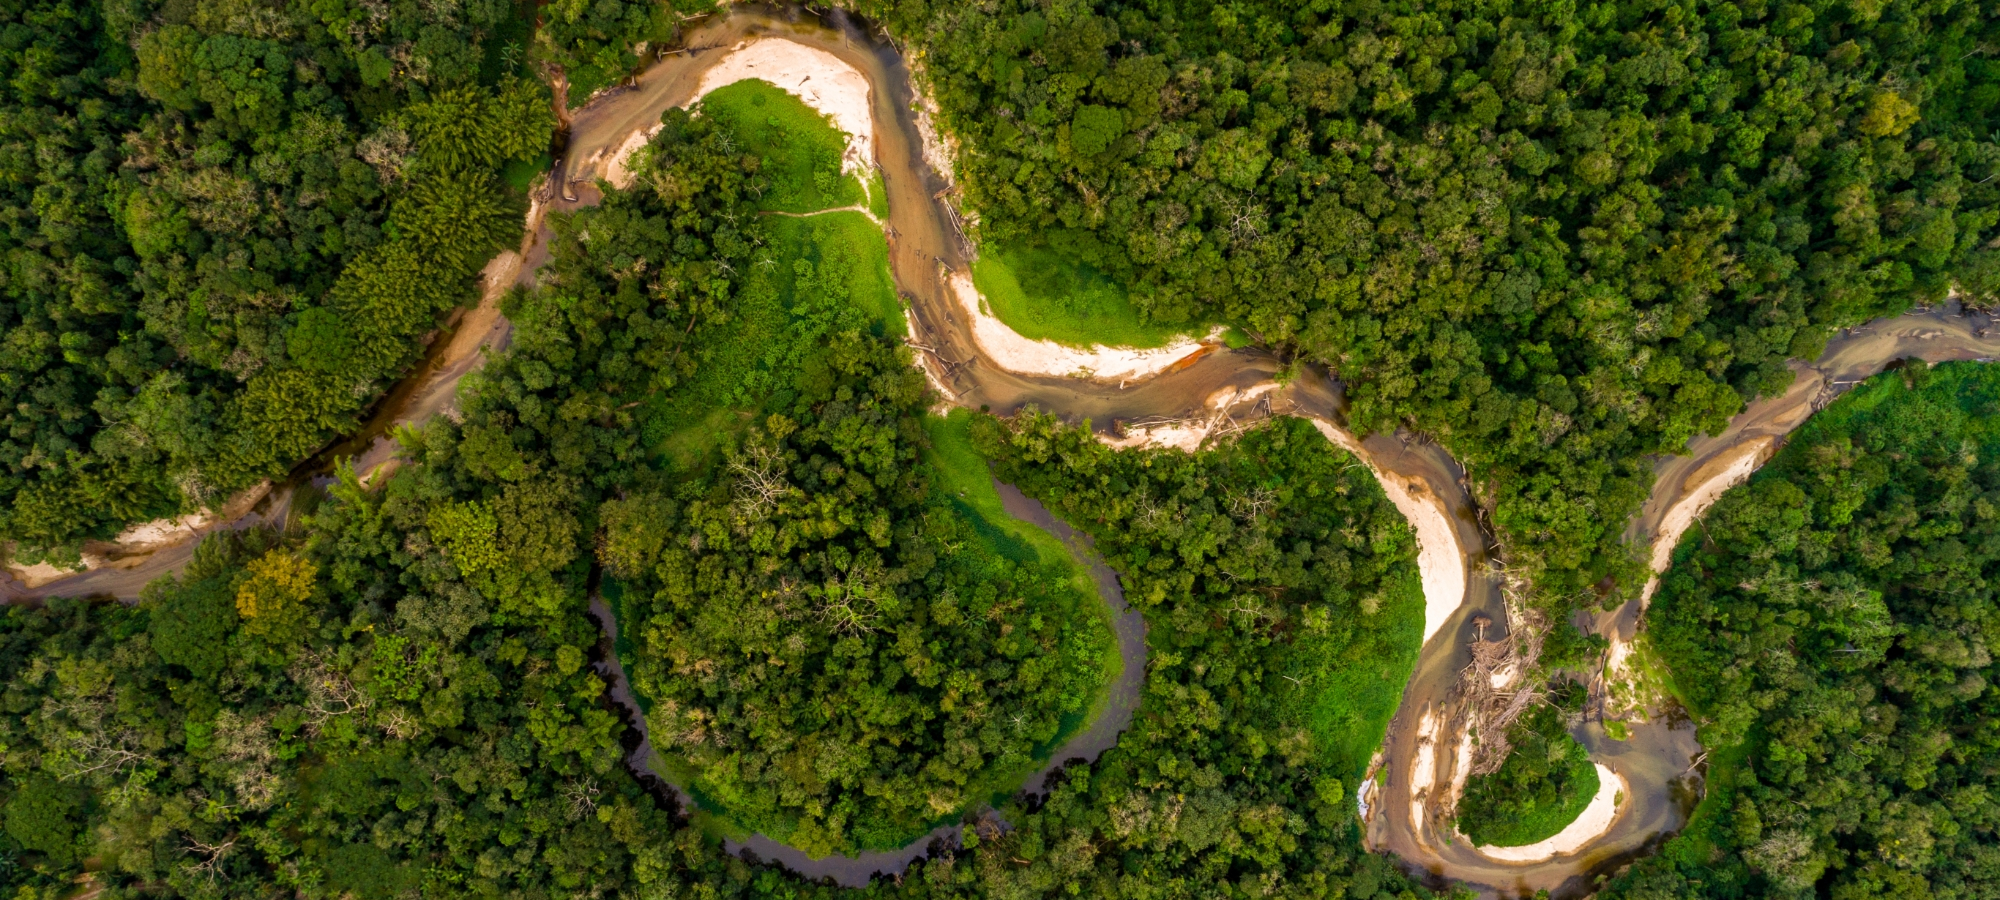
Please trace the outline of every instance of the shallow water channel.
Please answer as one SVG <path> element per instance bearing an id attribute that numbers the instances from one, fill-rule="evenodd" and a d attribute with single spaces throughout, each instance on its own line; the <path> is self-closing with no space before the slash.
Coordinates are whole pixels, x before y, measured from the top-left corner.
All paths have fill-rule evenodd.
<path id="1" fill-rule="evenodd" d="M 1109 685 L 1095 717 L 1082 729 L 1069 736 L 1025 782 L 1016 795 L 1043 795 L 1048 776 L 1072 762 L 1089 762 L 1116 745 L 1120 734 L 1130 725 L 1141 696 L 1146 670 L 1146 624 L 1142 615 L 1128 606 L 1118 576 L 1095 554 L 1088 536 L 1077 532 L 1011 485 L 994 481 L 1007 514 L 1047 532 L 1061 541 L 1087 570 L 1100 599 L 1108 608 L 1121 665 L 1118 676 Z M 877 874 L 899 874 L 913 861 L 957 845 L 962 825 L 945 824 L 897 849 L 811 859 L 802 851 L 760 834 L 741 842 L 725 841 L 726 851 L 778 864 L 811 879 L 828 879 L 847 887 L 863 887 Z M 684 811 L 697 805 L 686 789 L 659 775 L 652 764 L 656 756 L 646 723 L 616 651 L 618 624 L 607 601 L 593 594 L 589 609 L 603 631 L 597 667 L 609 685 L 610 700 L 622 711 L 636 739 L 628 743 L 626 761 L 633 774 L 659 793 L 671 795 Z M 1002 828 L 1006 825 L 990 812 L 968 810 Z"/>
<path id="2" fill-rule="evenodd" d="M 894 281 L 911 313 L 912 340 L 949 403 L 1007 414 L 1032 406 L 1091 423 L 1108 437 L 1133 422 L 1247 422 L 1276 415 L 1306 415 L 1340 426 L 1346 409 L 1338 382 L 1310 367 L 1281 389 L 1256 394 L 1281 368 L 1276 355 L 1255 347 L 1207 352 L 1150 379 L 1130 385 L 1009 373 L 983 359 L 948 284 L 952 275 L 966 273 L 973 250 L 955 225 L 954 186 L 927 161 L 910 72 L 894 45 L 878 31 L 835 10 L 822 16 L 796 8 L 738 7 L 708 18 L 630 82 L 601 94 L 568 116 L 566 147 L 528 221 L 522 245 L 488 265 L 485 299 L 433 342 L 424 366 L 383 399 L 365 429 L 299 469 L 294 482 L 319 473 L 332 453 L 360 456 L 363 472 L 393 457 L 393 444 L 381 436 L 394 424 L 419 421 L 447 407 L 461 376 L 476 367 L 482 351 L 505 347 L 511 326 L 497 313 L 497 298 L 511 284 L 531 282 L 547 256 L 544 214 L 593 205 L 613 150 L 695 95 L 701 75 L 745 42 L 776 37 L 825 51 L 862 73 L 869 81 L 875 164 L 882 174 L 891 210 L 885 229 Z M 1579 733 L 1594 758 L 1617 771 L 1631 788 L 1607 834 L 1572 853 L 1533 863 L 1502 863 L 1479 855 L 1438 814 L 1452 789 L 1458 736 L 1446 720 L 1425 731 L 1424 717 L 1446 714 L 1469 666 L 1476 619 L 1487 619 L 1486 638 L 1498 638 L 1507 619 L 1491 562 L 1493 543 L 1459 465 L 1437 445 L 1410 434 L 1376 434 L 1355 446 L 1381 477 L 1440 503 L 1448 514 L 1466 587 L 1453 612 L 1425 644 L 1386 739 L 1366 833 L 1369 847 L 1398 854 L 1416 874 L 1435 882 L 1462 881 L 1489 895 L 1517 895 L 1545 888 L 1562 895 L 1587 892 L 1594 877 L 1647 850 L 1682 824 L 1700 783 L 1688 764 L 1699 752 L 1689 723 L 1658 715 L 1615 742 L 1593 724 Z M 1815 363 L 1796 363 L 1792 390 L 1751 404 L 1722 434 L 1691 441 L 1686 455 L 1657 460 L 1655 490 L 1626 535 L 1636 546 L 1652 545 L 1666 525 L 1700 513 L 1687 507 L 1718 460 L 1759 439 L 1773 446 L 1844 388 L 1905 356 L 1937 361 L 2000 356 L 2000 334 L 1989 317 L 1946 306 L 1845 331 Z M 0 600 L 61 596 L 137 597 L 145 582 L 183 567 L 200 533 L 283 521 L 289 496 L 282 486 L 175 540 L 142 546 L 90 546 L 107 564 L 32 589 L 0 573 Z M 1038 791 L 1050 769 L 1072 758 L 1095 758 L 1129 725 L 1144 679 L 1144 621 L 1125 606 L 1115 576 L 1089 553 L 1087 542 L 1019 492 L 1002 485 L 1008 513 L 1053 532 L 1087 561 L 1102 597 L 1115 611 L 1123 670 L 1101 717 L 1071 739 L 1023 789 Z M 895 872 L 957 833 L 950 825 L 896 851 L 815 861 L 766 839 L 730 846 L 810 875 L 860 885 L 874 872 Z M 1640 626 L 1644 603 L 1636 599 L 1592 621 L 1594 631 L 1628 642 Z M 613 653 L 605 663 L 616 703 L 637 712 Z M 634 766 L 644 773 L 651 753 L 641 716 L 633 716 L 639 740 Z M 618 625 L 600 599 L 591 607 L 610 635 Z M 1430 775 L 1419 784 L 1415 776 L 1428 749 Z"/>

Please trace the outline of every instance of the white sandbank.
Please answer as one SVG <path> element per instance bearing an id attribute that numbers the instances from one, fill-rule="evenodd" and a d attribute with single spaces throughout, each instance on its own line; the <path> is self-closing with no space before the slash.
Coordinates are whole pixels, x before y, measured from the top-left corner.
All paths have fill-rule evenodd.
<path id="1" fill-rule="evenodd" d="M 1651 575 L 1642 593 L 1642 603 L 1649 602 L 1659 583 L 1659 576 L 1669 566 L 1673 552 L 1687 529 L 1727 490 L 1746 480 L 1768 457 L 1776 442 L 1774 438 L 1764 437 L 1740 445 L 1725 455 L 1710 461 L 1689 475 L 1684 485 L 1685 493 L 1666 513 L 1653 543 L 1650 561 Z"/>
<path id="2" fill-rule="evenodd" d="M 1381 470 L 1350 432 L 1323 419 L 1311 417 L 1314 426 L 1333 443 L 1351 453 L 1368 466 L 1390 500 L 1410 524 L 1417 538 L 1419 571 L 1425 599 L 1424 642 L 1428 642 L 1465 600 L 1467 580 L 1463 553 L 1445 501 L 1430 491 L 1419 478 L 1406 479 Z M 1172 447 L 1193 453 L 1218 423 L 1218 419 L 1177 421 L 1143 428 L 1129 428 L 1123 438 L 1099 438 L 1106 444 L 1123 449 L 1144 446 Z M 1257 397 L 1276 387 L 1272 385 L 1259 385 L 1240 392 L 1228 388 L 1208 398 L 1207 405 L 1219 411 Z"/>
<path id="3" fill-rule="evenodd" d="M 701 76 L 694 96 L 697 100 L 717 89 L 747 79 L 761 79 L 795 95 L 812 108 L 830 118 L 848 140 L 842 170 L 863 176 L 874 166 L 873 128 L 869 83 L 862 73 L 828 52 L 779 37 L 743 42 Z M 1156 375 L 1203 348 L 1203 342 L 1188 337 L 1162 348 L 1146 349 L 1112 347 L 1072 348 L 1055 342 L 1027 339 L 989 313 L 968 273 L 950 273 L 949 284 L 972 325 L 973 337 L 984 355 L 1003 370 L 1020 374 L 1051 376 L 1078 376 L 1107 381 L 1126 381 Z M 605 180 L 617 188 L 628 187 L 632 178 L 631 157 L 658 132 L 656 126 L 634 132 L 611 153 L 604 166 Z M 923 133 L 925 157 L 942 173 L 950 175 L 943 138 L 932 129 Z M 1171 443 L 1193 449 L 1205 435 L 1177 434 Z"/>
<path id="4" fill-rule="evenodd" d="M 728 55 L 702 74 L 692 102 L 722 87 L 749 79 L 761 79 L 797 96 L 810 107 L 833 120 L 835 127 L 846 134 L 847 146 L 842 162 L 843 171 L 862 176 L 874 166 L 873 133 L 869 83 L 863 74 L 831 53 L 775 36 L 738 44 Z M 629 185 L 633 173 L 626 167 L 631 155 L 648 143 L 660 126 L 635 131 L 609 156 L 604 169 L 606 181 L 621 189 Z"/>
<path id="5" fill-rule="evenodd" d="M 1159 374 L 1189 356 L 1204 351 L 1204 342 L 1187 336 L 1164 347 L 1148 349 L 1100 346 L 1082 350 L 1052 341 L 1027 339 L 993 315 L 968 274 L 953 271 L 948 277 L 949 285 L 970 325 L 974 341 L 985 356 L 1003 370 L 1019 374 L 1065 377 L 1072 376 L 1104 381 L 1129 381 Z"/>
<path id="6" fill-rule="evenodd" d="M 1522 863 L 1542 862 L 1556 856 L 1575 852 L 1607 832 L 1615 820 L 1627 790 L 1623 777 L 1600 763 L 1595 764 L 1600 781 L 1599 790 L 1590 803 L 1571 824 L 1554 836 L 1534 844 L 1516 847 L 1477 846 L 1476 852 L 1496 861 Z"/>
<path id="7" fill-rule="evenodd" d="M 1444 500 L 1430 491 L 1419 478 L 1404 479 L 1380 469 L 1351 433 L 1315 416 L 1310 421 L 1332 442 L 1353 454 L 1371 469 L 1387 496 L 1415 530 L 1419 554 L 1418 559 L 1425 600 L 1425 643 L 1440 629 L 1465 599 L 1467 579 L 1463 553 Z"/>
<path id="8" fill-rule="evenodd" d="M 154 544 L 176 542 L 193 536 L 214 520 L 211 512 L 205 510 L 189 515 L 148 521 L 131 526 L 114 538 L 114 542 L 122 547 L 135 548 Z"/>
<path id="9" fill-rule="evenodd" d="M 1099 441 L 1118 450 L 1149 446 L 1174 448 L 1191 453 L 1197 451 L 1218 428 L 1232 421 L 1229 410 L 1255 401 L 1280 387 L 1274 382 L 1265 382 L 1244 389 L 1224 388 L 1212 393 L 1204 402 L 1204 406 L 1215 411 L 1208 418 L 1177 420 L 1141 426 L 1128 425 L 1122 437 L 1099 436 Z"/>
<path id="10" fill-rule="evenodd" d="M 698 99 L 719 88 L 748 79 L 762 79 L 801 98 L 810 107 L 832 119 L 836 128 L 845 133 L 849 144 L 843 158 L 843 170 L 861 174 L 874 167 L 873 126 L 868 79 L 863 74 L 831 53 L 781 38 L 768 38 L 738 44 L 731 53 L 703 74 L 695 94 Z"/>
<path id="11" fill-rule="evenodd" d="M 1415 833 L 1422 835 L 1421 823 L 1425 821 L 1426 802 L 1435 779 L 1436 765 L 1436 740 L 1441 724 L 1437 712 L 1427 706 L 1419 719 L 1416 756 L 1411 768 L 1410 783 L 1408 787 L 1410 794 L 1410 813 Z"/>

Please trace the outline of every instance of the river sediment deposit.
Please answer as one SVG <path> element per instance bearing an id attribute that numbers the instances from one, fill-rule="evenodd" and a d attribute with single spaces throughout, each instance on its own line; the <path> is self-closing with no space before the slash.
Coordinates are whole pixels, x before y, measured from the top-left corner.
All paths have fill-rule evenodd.
<path id="1" fill-rule="evenodd" d="M 911 344 L 943 402 L 1007 415 L 1031 407 L 1090 422 L 1105 441 L 1121 445 L 1164 444 L 1191 450 L 1269 416 L 1303 415 L 1371 468 L 1417 532 L 1426 602 L 1425 642 L 1374 771 L 1365 831 L 1368 847 L 1397 854 L 1418 874 L 1437 883 L 1461 881 L 1490 895 L 1583 894 L 1593 877 L 1647 851 L 1683 823 L 1700 785 L 1694 727 L 1669 709 L 1653 709 L 1616 741 L 1594 720 L 1581 725 L 1577 736 L 1623 794 L 1600 829 L 1595 819 L 1547 853 L 1483 853 L 1457 834 L 1449 813 L 1466 777 L 1468 690 L 1487 700 L 1514 689 L 1520 671 L 1482 669 L 1478 654 L 1517 637 L 1487 530 L 1459 465 L 1438 444 L 1408 433 L 1351 436 L 1339 382 L 1309 365 L 1278 386 L 1283 360 L 1268 349 L 1202 343 L 1138 360 L 1126 371 L 1108 364 L 1029 364 L 995 359 L 964 294 L 973 249 L 963 233 L 951 174 L 936 167 L 950 157 L 902 58 L 876 31 L 840 13 L 738 8 L 707 19 L 637 76 L 568 116 L 567 146 L 530 212 L 522 244 L 488 265 L 483 300 L 432 342 L 425 363 L 386 396 L 363 429 L 302 466 L 293 481 L 323 472 L 337 456 L 355 459 L 359 473 L 385 473 L 395 457 L 390 430 L 448 412 L 461 378 L 511 334 L 497 302 L 513 284 L 532 283 L 554 237 L 544 218 L 597 203 L 598 181 L 623 182 L 626 163 L 670 107 L 687 105 L 734 70 L 758 78 L 808 58 L 830 73 L 780 88 L 814 91 L 853 136 L 851 165 L 880 171 L 890 210 L 884 228 L 892 275 L 905 304 Z M 1747 478 L 1793 430 L 1840 391 L 1900 358 L 1979 359 L 2000 355 L 2000 336 L 1989 317 L 1946 306 L 1844 331 L 1813 363 L 1795 363 L 1792 389 L 1749 405 L 1722 433 L 1690 441 L 1686 455 L 1658 460 L 1653 494 L 1625 534 L 1662 570 L 1680 536 L 1728 486 Z M 184 566 L 200 534 L 283 521 L 289 498 L 282 486 L 188 527 L 161 527 L 128 545 L 85 546 L 103 564 L 76 576 L 44 571 L 35 586 L 0 577 L 0 597 L 97 596 L 134 600 L 146 582 Z M 1102 715 L 1050 761 L 1093 757 L 1114 744 L 1137 706 L 1144 669 L 1143 621 L 1115 597 L 1116 577 L 1094 562 L 1099 591 L 1118 613 L 1117 634 L 1126 669 Z M 768 840 L 733 845 L 811 876 L 858 884 L 877 871 L 893 872 L 953 834 L 946 827 L 896 852 L 817 861 Z M 1643 595 L 1595 618 L 1594 629 L 1624 647 L 1637 635 L 1644 607 Z M 1009 513 L 1042 525 L 1078 548 L 1077 538 L 1024 497 L 1006 492 Z M 612 653 L 605 668 L 615 702 L 635 708 Z M 617 627 L 600 601 L 593 605 L 608 631 Z M 866 83 L 859 102 L 847 71 Z M 640 747 L 646 747 L 643 718 L 634 716 Z M 770 45 L 787 41 L 810 54 Z"/>

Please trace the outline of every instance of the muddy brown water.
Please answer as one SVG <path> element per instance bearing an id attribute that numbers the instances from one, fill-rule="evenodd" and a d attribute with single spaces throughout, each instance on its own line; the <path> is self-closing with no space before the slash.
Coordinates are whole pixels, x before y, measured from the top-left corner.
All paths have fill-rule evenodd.
<path id="1" fill-rule="evenodd" d="M 1592 757 L 1625 776 L 1628 791 L 1608 832 L 1573 853 L 1536 863 L 1504 863 L 1480 855 L 1444 820 L 1413 821 L 1410 801 L 1419 791 L 1436 798 L 1449 790 L 1458 734 L 1448 730 L 1436 739 L 1437 771 L 1429 784 L 1411 783 L 1421 741 L 1417 726 L 1425 712 L 1447 708 L 1460 672 L 1468 662 L 1469 612 L 1476 609 L 1501 622 L 1497 582 L 1476 567 L 1452 640 L 1435 639 L 1425 647 L 1385 742 L 1382 773 L 1366 830 L 1369 847 L 1397 854 L 1413 874 L 1434 884 L 1462 882 L 1489 896 L 1530 896 L 1543 889 L 1560 898 L 1593 893 L 1599 877 L 1615 871 L 1683 826 L 1701 787 L 1695 727 L 1684 715 L 1668 709 L 1632 726 L 1626 741 L 1611 740 L 1599 723 L 1589 722 L 1575 732 Z M 1690 477 L 1752 442 L 1782 440 L 1840 394 L 1900 359 L 1918 358 L 1933 362 L 2000 358 L 2000 326 L 1991 315 L 1949 303 L 1841 331 L 1815 362 L 1793 362 L 1794 380 L 1787 392 L 1752 402 L 1718 434 L 1691 439 L 1686 454 L 1655 459 L 1655 488 L 1624 534 L 1629 544 L 1648 556 L 1668 513 L 1698 486 Z M 1594 632 L 1629 642 L 1642 625 L 1644 604 L 1636 598 L 1586 621 Z M 1454 504 L 1465 502 L 1462 494 L 1441 494 Z"/>
<path id="2" fill-rule="evenodd" d="M 873 88 L 874 145 L 892 211 L 885 231 L 893 275 L 916 325 L 912 340 L 955 404 L 1009 414 L 1033 405 L 1112 433 L 1121 421 L 1203 418 L 1207 397 L 1271 381 L 1283 361 L 1259 347 L 1208 353 L 1190 364 L 1130 386 L 1005 372 L 982 358 L 945 279 L 968 265 L 971 247 L 952 223 L 952 185 L 924 161 L 910 73 L 896 49 L 876 31 L 835 11 L 823 17 L 797 9 L 739 7 L 687 31 L 680 48 L 661 57 L 627 85 L 601 95 L 571 116 L 567 144 L 540 202 L 544 211 L 565 212 L 596 203 L 603 159 L 636 130 L 652 126 L 666 108 L 689 102 L 703 73 L 740 42 L 778 36 L 829 52 L 866 75 Z M 1595 758 L 1622 773 L 1631 790 L 1609 832 L 1577 853 L 1527 865 L 1499 863 L 1481 857 L 1450 834 L 1449 823 L 1410 821 L 1410 798 L 1441 786 L 1410 784 L 1423 713 L 1446 705 L 1467 662 L 1475 617 L 1505 623 L 1498 581 L 1487 569 L 1492 546 L 1458 464 L 1438 446 L 1412 434 L 1367 437 L 1361 448 L 1386 475 L 1420 480 L 1452 510 L 1467 574 L 1467 595 L 1449 622 L 1425 644 L 1384 744 L 1379 789 L 1365 828 L 1369 847 L 1395 853 L 1421 878 L 1466 883 L 1489 895 L 1587 892 L 1594 877 L 1644 852 L 1685 820 L 1690 761 L 1698 752 L 1690 725 L 1663 717 L 1634 727 L 1628 741 L 1612 741 L 1593 725 L 1579 734 Z M 1935 361 L 2000 357 L 2000 334 L 1989 317 L 1944 306 L 1844 331 L 1814 363 L 1794 363 L 1797 379 L 1787 393 L 1755 402 L 1720 434 L 1691 441 L 1686 455 L 1656 461 L 1656 489 L 1626 534 L 1637 547 L 1649 544 L 1665 513 L 1685 494 L 1687 476 L 1746 441 L 1786 435 L 1840 390 L 1909 355 Z M 29 590 L 0 574 L 0 599 L 72 596 L 135 598 L 145 583 L 186 564 L 191 542 L 125 555 L 116 564 Z M 731 846 L 812 876 L 857 884 L 875 872 L 893 872 L 956 835 L 947 827 L 895 852 L 816 861 L 764 839 Z M 1339 383 L 1309 366 L 1284 388 L 1232 413 L 1239 421 L 1294 413 L 1344 422 Z M 413 422 L 444 407 L 476 356 L 428 360 L 418 389 L 393 391 L 372 422 Z M 1136 705 L 1139 683 L 1119 683 L 1105 716 L 1051 761 L 1092 757 L 1114 741 Z M 538 220 L 524 239 L 517 281 L 530 284 L 546 258 L 550 229 Z M 1631 637 L 1643 612 L 1635 601 L 1596 618 L 1597 631 Z M 1143 633 L 1120 626 L 1119 639 L 1129 678 L 1143 676 Z M 216 529 L 282 520 L 285 497 L 273 497 L 261 508 Z M 345 445 L 366 459 L 388 454 L 385 426 Z M 505 347 L 508 323 L 481 322 L 485 347 Z M 1448 782 L 1454 735 L 1438 741 L 1439 779 Z M 1036 522 L 1031 500 L 1012 493 L 1008 511 Z M 1097 562 L 1092 575 L 1115 590 L 1115 578 Z M 1040 523 L 1071 541 L 1060 522 Z M 1127 609 L 1118 621 L 1144 623 Z"/>

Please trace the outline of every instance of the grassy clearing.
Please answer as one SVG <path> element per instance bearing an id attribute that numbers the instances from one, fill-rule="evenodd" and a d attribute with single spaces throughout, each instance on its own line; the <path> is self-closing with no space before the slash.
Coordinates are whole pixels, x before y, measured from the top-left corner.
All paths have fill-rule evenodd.
<path id="1" fill-rule="evenodd" d="M 868 199 L 868 207 L 871 213 L 879 220 L 886 221 L 890 213 L 887 198 L 885 183 L 879 170 L 871 170 L 868 177 L 866 186 Z"/>
<path id="2" fill-rule="evenodd" d="M 824 211 L 863 203 L 886 216 L 886 194 L 877 175 L 866 192 L 860 179 L 838 175 L 842 136 L 795 97 L 763 82 L 744 82 L 715 91 L 705 101 L 706 112 L 734 125 L 742 149 L 764 156 L 772 185 L 758 205 L 766 212 L 808 213 L 803 216 L 767 215 L 758 218 L 766 249 L 744 273 L 728 318 L 701 326 L 681 351 L 698 363 L 692 376 L 651 402 L 644 436 L 665 470 L 686 476 L 718 464 L 725 449 L 768 408 L 792 404 L 794 371 L 833 334 L 853 328 L 888 338 L 903 336 L 905 324 L 880 227 L 859 211 Z M 1108 615 L 1085 571 L 1053 536 L 1008 516 L 968 433 L 970 412 L 946 418 L 925 416 L 939 512 L 967 523 L 973 552 L 968 554 L 980 580 L 1039 583 L 1023 593 L 1047 598 L 1040 612 L 1061 622 L 1063 658 L 1077 660 L 1075 684 L 1099 685 L 1088 693 L 1068 693 L 1056 737 L 1032 753 L 993 762 L 966 787 L 969 803 L 1000 802 L 1045 761 L 1048 754 L 1099 712 L 1120 666 Z M 704 789 L 700 772 L 686 759 L 662 757 L 655 763 L 660 774 L 684 785 L 703 808 L 695 822 L 714 835 L 741 838 L 756 830 L 786 841 L 801 824 L 792 818 L 749 812 Z M 860 820 L 847 822 L 847 835 L 857 849 L 894 848 L 959 815 L 955 811 L 921 827 Z M 630 653 L 629 643 L 621 639 L 616 652 Z"/>
<path id="3" fill-rule="evenodd" d="M 1281 677 L 1271 688 L 1281 696 L 1281 715 L 1288 724 L 1303 727 L 1310 733 L 1329 769 L 1357 784 L 1374 752 L 1380 747 L 1414 665 L 1422 639 L 1424 603 L 1420 579 L 1412 566 L 1375 613 L 1339 628 L 1301 632 L 1291 648 Z"/>
<path id="4" fill-rule="evenodd" d="M 745 80 L 717 89 L 702 99 L 702 111 L 730 125 L 745 153 L 760 156 L 771 187 L 759 203 L 764 209 L 791 212 L 807 212 L 868 203 L 868 198 L 859 179 L 841 172 L 841 160 L 847 143 L 843 133 L 833 127 L 831 118 L 815 111 L 796 96 L 763 80 Z"/>
<path id="5" fill-rule="evenodd" d="M 744 151 L 761 155 L 772 186 L 758 202 L 763 212 L 818 213 L 803 218 L 770 214 L 759 219 L 770 245 L 746 274 L 729 321 L 700 329 L 686 348 L 700 366 L 692 379 L 651 403 L 645 439 L 673 471 L 692 472 L 708 466 L 769 401 L 790 402 L 783 372 L 830 333 L 853 328 L 879 335 L 901 336 L 906 328 L 880 228 L 858 212 L 820 212 L 866 201 L 860 180 L 839 174 L 839 159 L 846 140 L 825 117 L 788 92 L 758 79 L 721 87 L 703 99 L 703 112 L 731 125 Z"/>
<path id="6" fill-rule="evenodd" d="M 1006 515 L 985 459 L 973 447 L 969 430 L 975 415 L 970 410 L 956 409 L 946 416 L 926 416 L 924 424 L 931 443 L 929 460 L 934 469 L 936 489 L 949 498 L 997 555 L 1019 562 L 1071 560 L 1070 552 L 1058 539 L 1039 528 Z M 1088 588 L 1087 580 L 1079 585 Z"/>
<path id="7" fill-rule="evenodd" d="M 1149 348 L 1165 346 L 1191 329 L 1143 322 L 1125 289 L 1109 276 L 1070 255 L 1052 248 L 1003 245 L 987 247 L 972 268 L 974 283 L 991 307 L 993 315 L 1025 337 L 1076 346 L 1103 345 Z"/>

